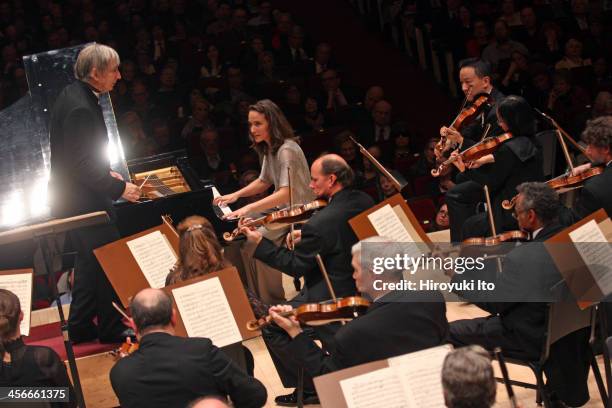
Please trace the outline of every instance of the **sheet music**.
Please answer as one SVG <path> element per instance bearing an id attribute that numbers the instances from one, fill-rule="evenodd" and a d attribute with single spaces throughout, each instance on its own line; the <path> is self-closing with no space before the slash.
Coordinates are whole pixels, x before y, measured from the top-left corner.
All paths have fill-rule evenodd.
<path id="1" fill-rule="evenodd" d="M 173 250 L 165 236 L 158 230 L 153 232 L 126 242 L 131 252 L 149 284 L 153 288 L 161 288 L 165 286 L 166 278 L 170 270 L 177 262 L 177 258 Z"/>
<path id="2" fill-rule="evenodd" d="M 612 249 L 602 231 L 595 220 L 591 220 L 582 226 L 569 233 L 570 238 L 578 251 L 582 259 L 587 266 L 604 296 L 606 296 L 612 293 L 612 274 L 610 270 L 612 266 Z"/>
<path id="3" fill-rule="evenodd" d="M 396 242 L 405 242 L 414 243 L 415 241 L 410 235 L 393 209 L 390 204 L 388 204 L 369 214 L 368 213 L 368 218 L 378 235 L 388 238 Z M 417 257 L 422 254 L 417 245 L 405 245 L 409 251 L 408 256 Z"/>
<path id="4" fill-rule="evenodd" d="M 218 348 L 242 341 L 242 337 L 239 330 L 218 276 L 172 290 L 175 301 L 189 337 L 208 337 Z"/>
<path id="5" fill-rule="evenodd" d="M 411 408 L 415 405 L 411 405 L 407 398 L 395 368 L 388 367 L 339 381 L 348 408 Z"/>
<path id="6" fill-rule="evenodd" d="M 409 400 L 414 402 L 414 406 L 419 408 L 440 407 L 444 407 L 445 405 L 441 380 L 441 373 L 445 357 L 453 348 L 449 345 L 444 345 L 388 359 L 389 365 L 397 370 L 400 382 Z"/>
<path id="7" fill-rule="evenodd" d="M 29 336 L 32 293 L 33 277 L 33 273 L 19 273 L 21 274 L 0 275 L 0 288 L 8 290 L 14 293 L 19 299 L 22 312 L 23 310 L 24 317 L 20 325 L 21 334 L 25 336 Z"/>

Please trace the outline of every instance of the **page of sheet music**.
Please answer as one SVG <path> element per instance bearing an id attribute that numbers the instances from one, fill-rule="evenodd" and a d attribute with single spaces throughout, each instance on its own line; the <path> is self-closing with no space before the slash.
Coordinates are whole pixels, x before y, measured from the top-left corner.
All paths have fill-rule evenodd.
<path id="1" fill-rule="evenodd" d="M 441 380 L 441 373 L 444 360 L 446 356 L 453 348 L 449 345 L 444 345 L 388 359 L 389 365 L 397 369 L 400 382 L 405 392 L 409 399 L 415 401 L 415 406 L 419 408 L 440 407 L 444 407 L 445 405 Z"/>
<path id="2" fill-rule="evenodd" d="M 29 335 L 31 306 L 32 297 L 33 273 L 20 273 L 22 274 L 0 275 L 0 288 L 8 290 L 14 293 L 19 299 L 22 312 L 23 310 L 24 317 L 20 325 L 21 334 L 25 336 Z"/>
<path id="3" fill-rule="evenodd" d="M 126 242 L 131 252 L 149 284 L 153 288 L 161 288 L 165 286 L 166 277 L 177 260 L 176 256 L 168 241 L 159 230 L 153 232 Z"/>
<path id="4" fill-rule="evenodd" d="M 208 337 L 218 348 L 231 344 L 242 341 L 241 335 L 218 276 L 206 280 L 171 290 L 189 337 Z"/>
<path id="5" fill-rule="evenodd" d="M 570 238 L 574 243 L 582 259 L 595 279 L 604 296 L 606 296 L 612 293 L 612 275 L 611 271 L 612 265 L 612 248 L 595 220 L 591 220 L 582 226 L 569 233 Z"/>
<path id="6" fill-rule="evenodd" d="M 414 407 L 408 400 L 395 369 L 392 367 L 388 367 L 339 381 L 348 408 L 410 408 Z"/>
<path id="7" fill-rule="evenodd" d="M 368 218 L 378 235 L 388 238 L 396 242 L 404 242 L 411 243 L 416 241 L 410 235 L 393 209 L 390 204 L 388 204 L 369 214 L 368 213 Z M 417 245 L 406 245 L 408 251 L 407 256 L 417 257 L 422 254 Z"/>

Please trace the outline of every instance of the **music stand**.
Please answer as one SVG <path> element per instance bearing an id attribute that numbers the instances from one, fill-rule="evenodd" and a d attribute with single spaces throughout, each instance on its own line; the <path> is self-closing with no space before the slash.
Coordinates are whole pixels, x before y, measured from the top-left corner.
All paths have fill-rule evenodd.
<path id="1" fill-rule="evenodd" d="M 40 249 L 44 260 L 44 268 L 54 301 L 57 305 L 60 321 L 63 340 L 79 407 L 86 408 L 74 353 L 68 332 L 68 326 L 64 314 L 54 277 L 55 273 L 53 264 L 54 258 L 58 253 L 49 245 L 48 238 L 76 229 L 91 226 L 108 223 L 110 219 L 105 211 L 91 213 L 62 219 L 55 219 L 37 224 L 20 227 L 0 233 L 0 245 L 32 239 Z"/>

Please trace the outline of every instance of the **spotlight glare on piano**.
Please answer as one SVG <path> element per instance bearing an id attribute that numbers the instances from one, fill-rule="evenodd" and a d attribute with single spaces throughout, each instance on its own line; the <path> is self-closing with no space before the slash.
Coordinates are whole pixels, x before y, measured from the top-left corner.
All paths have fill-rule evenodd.
<path id="1" fill-rule="evenodd" d="M 32 190 L 30 192 L 30 207 L 30 215 L 34 217 L 39 217 L 48 214 L 50 210 L 48 203 L 48 199 L 47 192 L 49 175 L 45 175 L 47 176 L 40 179 L 40 180 L 33 184 Z"/>
<path id="2" fill-rule="evenodd" d="M 19 224 L 25 217 L 24 207 L 25 208 L 23 195 L 21 191 L 13 191 L 10 195 L 8 200 L 3 203 L 2 208 L 2 224 L 7 226 Z"/>

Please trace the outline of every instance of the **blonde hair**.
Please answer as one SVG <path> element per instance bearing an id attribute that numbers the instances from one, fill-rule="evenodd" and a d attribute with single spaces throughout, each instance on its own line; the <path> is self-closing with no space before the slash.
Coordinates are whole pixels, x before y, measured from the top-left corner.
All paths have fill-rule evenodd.
<path id="1" fill-rule="evenodd" d="M 101 73 L 106 71 L 110 63 L 115 62 L 120 63 L 120 59 L 118 53 L 113 48 L 100 44 L 94 43 L 87 46 L 81 50 L 77 58 L 74 68 L 74 74 L 76 79 L 83 81 L 89 80 L 92 69 L 94 68 Z"/>
<path id="2" fill-rule="evenodd" d="M 190 216 L 185 219 L 178 225 L 177 230 L 179 234 L 179 260 L 169 275 L 167 280 L 167 284 L 172 284 L 210 273 L 222 269 L 228 265 L 225 261 L 222 248 L 217 238 L 211 223 L 206 218 L 199 216 Z"/>

